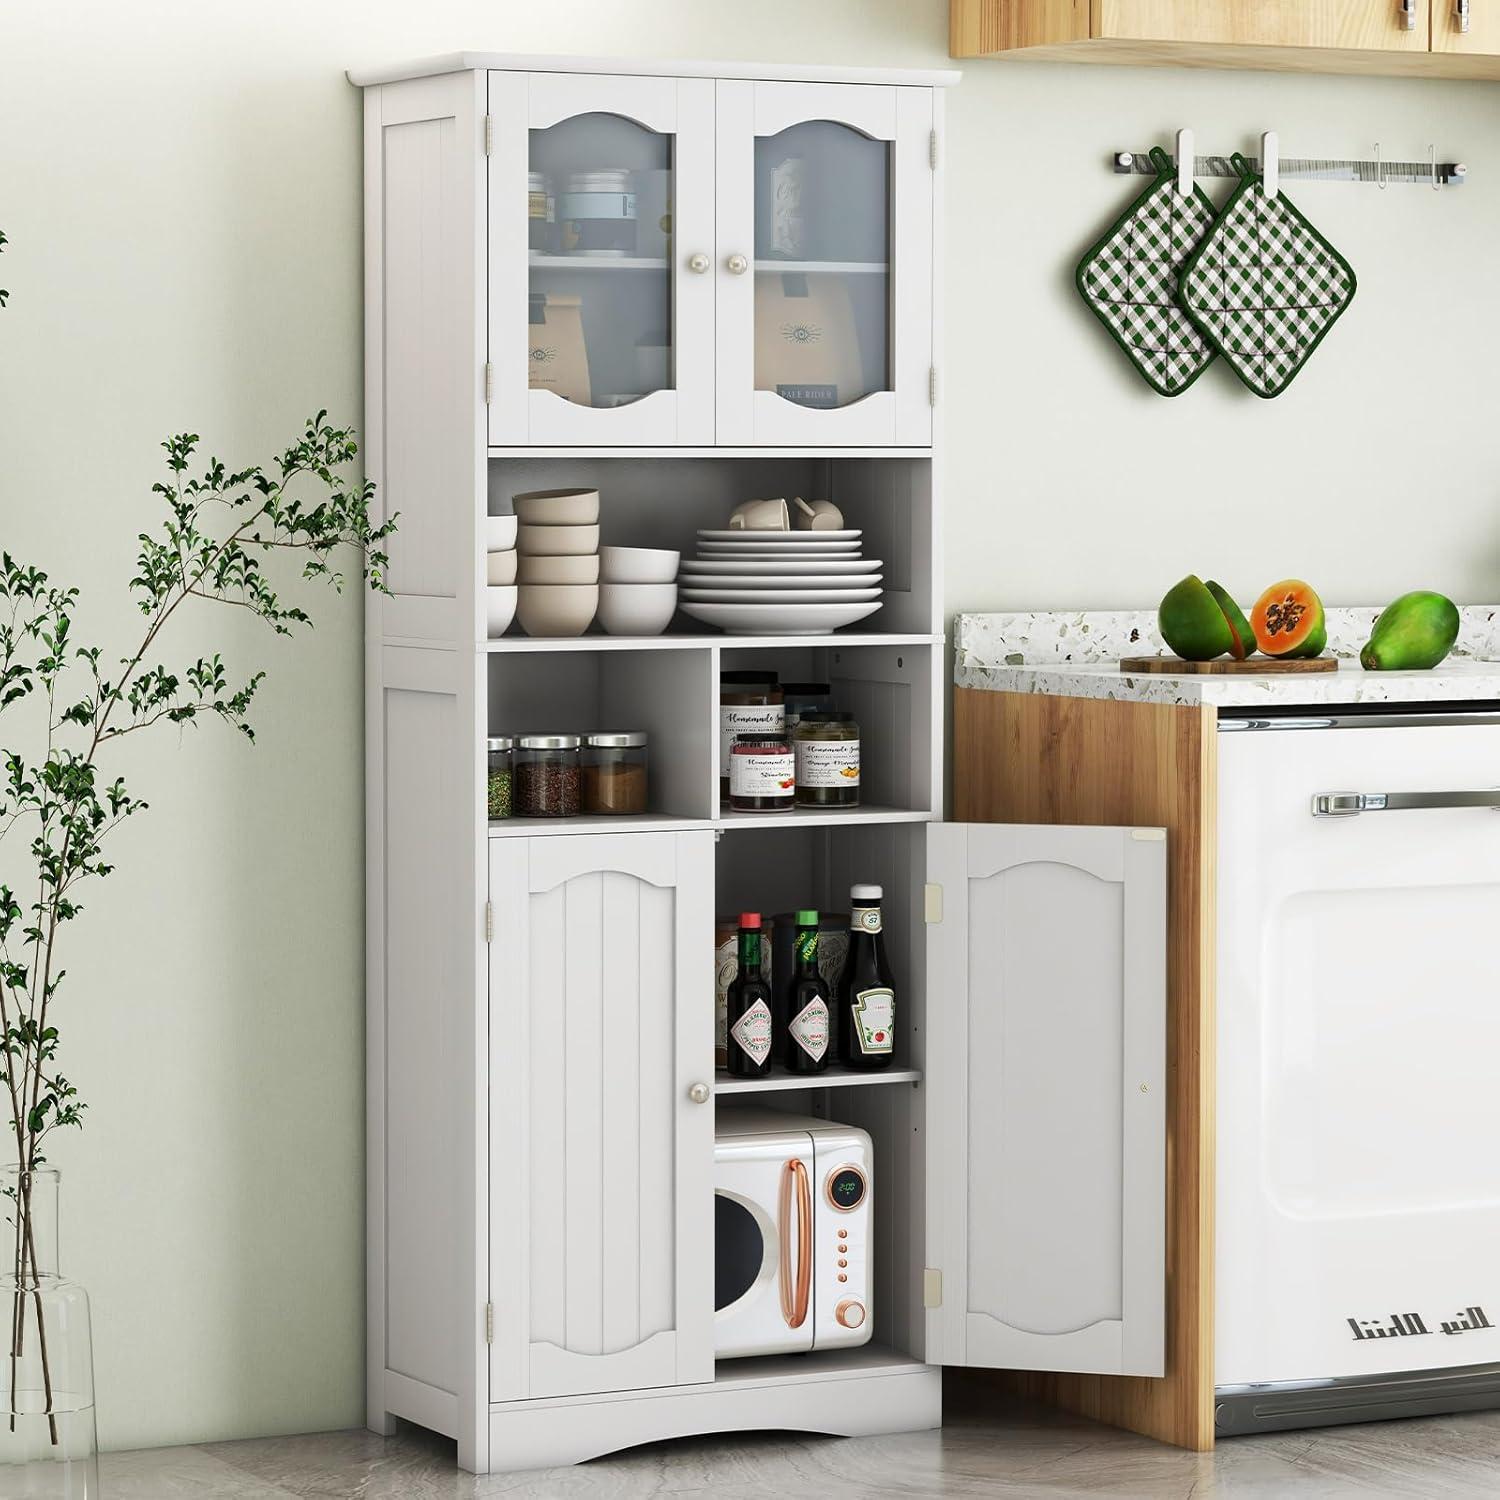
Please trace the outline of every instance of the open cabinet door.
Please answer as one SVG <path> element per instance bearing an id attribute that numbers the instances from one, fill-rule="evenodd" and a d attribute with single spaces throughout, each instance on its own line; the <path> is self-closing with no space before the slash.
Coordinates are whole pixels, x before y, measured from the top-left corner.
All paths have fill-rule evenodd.
<path id="1" fill-rule="evenodd" d="M 928 1155 L 928 1268 L 928 1359 L 941 1364 L 1049 1371 L 1160 1376 L 1164 1369 L 1165 1177 L 1166 844 L 1163 829 L 1007 824 L 931 824 L 928 831 L 927 1017 Z"/>

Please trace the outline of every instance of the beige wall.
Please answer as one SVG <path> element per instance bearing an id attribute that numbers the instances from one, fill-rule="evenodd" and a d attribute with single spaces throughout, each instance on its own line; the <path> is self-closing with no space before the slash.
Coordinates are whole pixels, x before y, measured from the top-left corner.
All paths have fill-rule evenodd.
<path id="1" fill-rule="evenodd" d="M 1303 573 L 1333 601 L 1375 601 L 1422 584 L 1474 601 L 1500 592 L 1500 529 L 1492 517 L 1500 442 L 1487 391 L 1500 286 L 1488 271 L 1500 230 L 1500 86 L 973 64 L 949 108 L 948 337 L 941 410 L 949 446 L 949 608 L 1144 605 L 1189 568 L 1213 573 L 1247 600 L 1273 577 Z M 447 0 L 265 0 L 257 5 L 29 0 L 8 7 L 0 56 L 0 277 L 14 303 L 0 318 L 0 545 L 84 586 L 80 628 L 118 644 L 135 624 L 123 589 L 165 433 L 188 426 L 234 462 L 269 456 L 318 403 L 353 421 L 360 415 L 360 111 L 344 67 L 462 47 L 920 65 L 945 62 L 944 0 L 766 0 L 739 6 L 693 0 L 590 0 L 528 7 Z M 119 874 L 93 892 L 72 949 L 64 1032 L 71 1070 L 92 1104 L 87 1133 L 64 1144 L 66 1265 L 95 1294 L 101 1435 L 112 1447 L 334 1426 L 362 1418 L 360 606 L 320 599 L 318 631 L 291 643 L 270 641 L 234 618 L 200 616 L 182 649 L 219 644 L 236 663 L 271 668 L 254 749 L 210 727 L 137 750 L 125 765 L 156 809 L 117 844 Z M 1075 299 L 1071 266 L 1131 191 L 1102 166 L 1109 150 L 1164 140 L 1188 122 L 1205 150 L 1234 150 L 1275 126 L 1288 154 L 1400 153 L 1468 157 L 1474 180 L 1459 193 L 1305 185 L 1294 196 L 1349 257 L 1362 283 L 1354 308 L 1286 398 L 1263 404 L 1216 371 L 1174 403 L 1151 395 Z"/>

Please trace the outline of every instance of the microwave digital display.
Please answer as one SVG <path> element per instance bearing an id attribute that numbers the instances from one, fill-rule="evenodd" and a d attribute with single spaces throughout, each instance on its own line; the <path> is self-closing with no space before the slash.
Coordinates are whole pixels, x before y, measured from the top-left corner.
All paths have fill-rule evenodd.
<path id="1" fill-rule="evenodd" d="M 865 1191 L 865 1179 L 857 1169 L 850 1167 L 841 1167 L 829 1175 L 826 1189 L 829 1201 L 837 1209 L 844 1211 L 852 1210 L 862 1201 Z"/>

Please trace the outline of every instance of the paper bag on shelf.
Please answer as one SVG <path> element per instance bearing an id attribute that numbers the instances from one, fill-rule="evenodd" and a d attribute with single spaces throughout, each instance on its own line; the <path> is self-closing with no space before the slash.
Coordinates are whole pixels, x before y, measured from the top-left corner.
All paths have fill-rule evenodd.
<path id="1" fill-rule="evenodd" d="M 581 313 L 581 298 L 576 296 L 534 295 L 529 300 L 528 357 L 528 384 L 531 389 L 549 390 L 564 399 L 583 405 L 591 405 L 591 392 Z"/>
<path id="2" fill-rule="evenodd" d="M 848 404 L 864 395 L 860 353 L 849 294 L 842 277 L 835 274 L 769 273 L 761 272 L 755 291 L 755 388 L 773 391 L 805 407 L 834 408 Z"/>

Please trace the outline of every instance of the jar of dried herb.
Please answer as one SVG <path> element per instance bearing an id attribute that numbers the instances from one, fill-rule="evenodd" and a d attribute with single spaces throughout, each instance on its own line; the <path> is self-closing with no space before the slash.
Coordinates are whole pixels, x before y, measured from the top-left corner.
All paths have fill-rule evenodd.
<path id="1" fill-rule="evenodd" d="M 647 810 L 647 735 L 642 732 L 594 732 L 585 737 L 583 776 L 583 810 L 590 814 L 613 815 L 644 814 Z"/>
<path id="2" fill-rule="evenodd" d="M 487 815 L 490 820 L 509 819 L 513 811 L 513 757 L 515 742 L 513 736 L 492 736 L 487 738 Z"/>
<path id="3" fill-rule="evenodd" d="M 524 817 L 561 817 L 578 815 L 581 807 L 581 737 L 573 734 L 534 734 L 520 736 L 515 754 L 515 801 L 517 814 Z"/>

